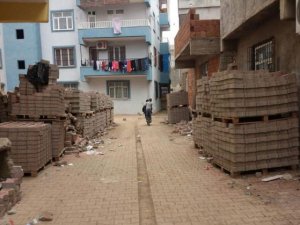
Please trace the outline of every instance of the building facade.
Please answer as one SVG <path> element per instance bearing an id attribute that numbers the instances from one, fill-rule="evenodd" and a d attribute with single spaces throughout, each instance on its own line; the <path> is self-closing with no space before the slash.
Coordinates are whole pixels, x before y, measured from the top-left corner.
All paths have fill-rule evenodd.
<path id="1" fill-rule="evenodd" d="M 169 44 L 162 41 L 162 32 L 169 30 L 168 5 L 167 0 L 121 0 L 115 1 L 91 0 L 68 0 L 64 1 L 49 1 L 49 22 L 38 24 L 25 23 L 21 24 L 1 24 L 0 47 L 3 67 L 0 71 L 1 81 L 6 84 L 6 90 L 11 91 L 18 85 L 18 75 L 26 72 L 29 65 L 33 64 L 42 59 L 48 60 L 52 63 L 58 65 L 60 69 L 60 76 L 59 80 L 64 86 L 76 88 L 86 91 L 96 91 L 105 93 L 114 99 L 115 110 L 116 114 L 135 114 L 141 111 L 142 106 L 147 98 L 152 98 L 153 102 L 154 112 L 159 111 L 161 106 L 161 98 L 164 88 L 169 86 Z"/>
<path id="2" fill-rule="evenodd" d="M 300 36 L 297 32 L 297 28 L 300 23 L 300 10 L 299 1 L 279 0 L 267 0 L 260 2 L 252 0 L 241 2 L 237 0 L 222 0 L 221 3 L 221 49 L 224 55 L 228 54 L 234 54 L 233 59 L 236 63 L 239 70 L 258 70 L 263 69 L 271 71 L 280 71 L 286 73 L 296 73 L 300 78 Z M 226 64 L 231 61 L 222 60 L 221 64 Z"/>

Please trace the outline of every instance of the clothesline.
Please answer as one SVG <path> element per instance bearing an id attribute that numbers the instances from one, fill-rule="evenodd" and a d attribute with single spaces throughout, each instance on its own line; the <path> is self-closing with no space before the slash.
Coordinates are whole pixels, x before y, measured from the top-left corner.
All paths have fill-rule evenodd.
<path id="1" fill-rule="evenodd" d="M 150 66 L 151 62 L 148 58 L 142 58 L 140 59 L 135 59 L 129 60 L 131 59 L 117 61 L 119 60 L 92 60 L 91 65 L 91 67 L 92 65 L 94 70 L 100 70 L 108 72 L 114 71 L 112 72 L 123 72 L 123 73 L 127 72 L 129 73 L 135 71 L 145 71 L 149 69 L 149 64 Z"/>

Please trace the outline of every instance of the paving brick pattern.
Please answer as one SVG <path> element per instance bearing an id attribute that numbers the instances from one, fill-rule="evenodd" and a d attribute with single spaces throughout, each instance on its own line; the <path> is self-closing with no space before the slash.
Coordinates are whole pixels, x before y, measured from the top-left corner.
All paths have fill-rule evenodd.
<path id="1" fill-rule="evenodd" d="M 84 224 L 95 225 L 139 225 L 139 203 L 138 182 L 137 171 L 136 140 L 134 126 L 138 125 L 149 181 L 157 225 L 271 225 L 299 225 L 300 217 L 300 196 L 296 188 L 300 186 L 298 181 L 281 181 L 265 184 L 258 183 L 258 178 L 244 179 L 233 179 L 219 170 L 210 166 L 206 161 L 199 159 L 199 155 L 193 147 L 193 142 L 189 137 L 172 134 L 172 127 L 160 123 L 165 117 L 163 117 L 157 116 L 153 118 L 154 123 L 150 127 L 145 124 L 144 118 L 126 116 L 127 120 L 123 122 L 122 117 L 115 118 L 119 126 L 110 132 L 105 139 L 105 148 L 99 148 L 106 154 L 102 156 L 89 156 L 82 153 L 80 159 L 73 156 L 68 156 L 63 159 L 74 164 L 73 166 L 47 168 L 37 178 L 25 178 L 22 185 L 23 197 L 21 203 L 14 207 L 17 213 L 10 217 L 16 225 L 26 224 L 31 218 L 35 218 L 41 211 L 47 210 L 54 214 L 54 220 L 47 225 L 80 225 Z M 249 182 L 253 183 L 250 190 L 245 188 Z M 110 136 L 118 137 L 109 141 Z M 269 197 L 270 201 L 266 201 L 265 197 Z"/>

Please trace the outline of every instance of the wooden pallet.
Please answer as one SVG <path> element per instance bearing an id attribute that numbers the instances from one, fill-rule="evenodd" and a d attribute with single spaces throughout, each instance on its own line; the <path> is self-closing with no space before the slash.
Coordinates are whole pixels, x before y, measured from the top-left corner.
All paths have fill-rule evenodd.
<path id="1" fill-rule="evenodd" d="M 52 164 L 52 159 L 50 160 L 43 166 L 37 170 L 35 171 L 26 171 L 24 172 L 24 176 L 37 177 L 39 172 L 45 169 L 48 165 Z"/>
<path id="2" fill-rule="evenodd" d="M 60 116 L 46 115 L 33 115 L 35 116 L 31 115 L 13 115 L 9 118 L 11 118 L 11 120 L 29 120 L 33 121 L 46 120 L 65 120 L 66 118 L 66 116 L 65 115 Z"/>
<path id="3" fill-rule="evenodd" d="M 289 118 L 297 118 L 298 116 L 298 112 L 291 112 L 282 114 L 266 115 L 262 116 L 244 117 L 233 117 L 229 118 L 213 117 L 213 120 L 229 124 L 239 124 L 248 123 L 261 122 L 265 122 L 275 120 L 277 120 Z"/>
<path id="4" fill-rule="evenodd" d="M 65 151 L 64 152 L 65 148 L 64 148 L 58 156 L 53 156 L 52 159 L 55 163 L 56 162 L 60 160 L 63 156 Z"/>
<path id="5" fill-rule="evenodd" d="M 262 175 L 266 175 L 270 172 L 272 172 L 280 170 L 297 170 L 299 166 L 300 165 L 293 165 L 280 167 L 268 168 L 259 169 L 246 171 L 239 171 L 241 172 L 235 171 L 231 171 L 230 169 L 226 168 L 220 164 L 214 161 L 212 161 L 212 165 L 216 168 L 218 168 L 223 172 L 230 175 L 233 178 L 239 177 L 243 175 L 250 174 L 254 174 L 261 171 Z"/>

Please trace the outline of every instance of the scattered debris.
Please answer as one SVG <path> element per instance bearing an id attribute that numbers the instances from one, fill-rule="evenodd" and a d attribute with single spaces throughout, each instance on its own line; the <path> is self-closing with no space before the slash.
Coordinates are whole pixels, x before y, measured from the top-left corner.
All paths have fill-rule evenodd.
<path id="1" fill-rule="evenodd" d="M 53 219 L 53 213 L 48 212 L 44 211 L 46 212 L 42 212 L 39 217 L 39 221 L 52 221 Z"/>
<path id="2" fill-rule="evenodd" d="M 255 175 L 258 179 L 259 178 L 262 176 L 262 172 L 256 172 Z"/>
<path id="3" fill-rule="evenodd" d="M 174 125 L 174 131 L 173 129 L 172 133 L 178 133 L 183 136 L 190 136 L 188 137 L 192 136 L 193 131 L 192 130 L 192 124 L 191 120 L 190 122 L 185 121 L 181 121 L 181 122 Z"/>
<path id="4" fill-rule="evenodd" d="M 12 209 L 6 213 L 9 215 L 12 215 L 16 214 L 16 211 Z"/>
<path id="5" fill-rule="evenodd" d="M 33 220 L 27 223 L 26 225 L 33 225 L 38 224 L 38 220 L 37 219 L 33 219 Z"/>
<path id="6" fill-rule="evenodd" d="M 55 166 L 62 167 L 68 165 L 68 162 L 66 161 L 60 161 L 56 162 L 52 165 Z"/>
<path id="7" fill-rule="evenodd" d="M 282 179 L 283 177 L 283 175 L 274 175 L 276 176 L 267 177 L 262 179 L 263 182 L 267 182 L 272 181 L 279 179 Z"/>
<path id="8" fill-rule="evenodd" d="M 123 117 L 123 121 L 126 121 L 128 119 L 124 118 Z"/>
<path id="9" fill-rule="evenodd" d="M 199 158 L 203 160 L 206 160 L 206 157 L 200 156 Z"/>

